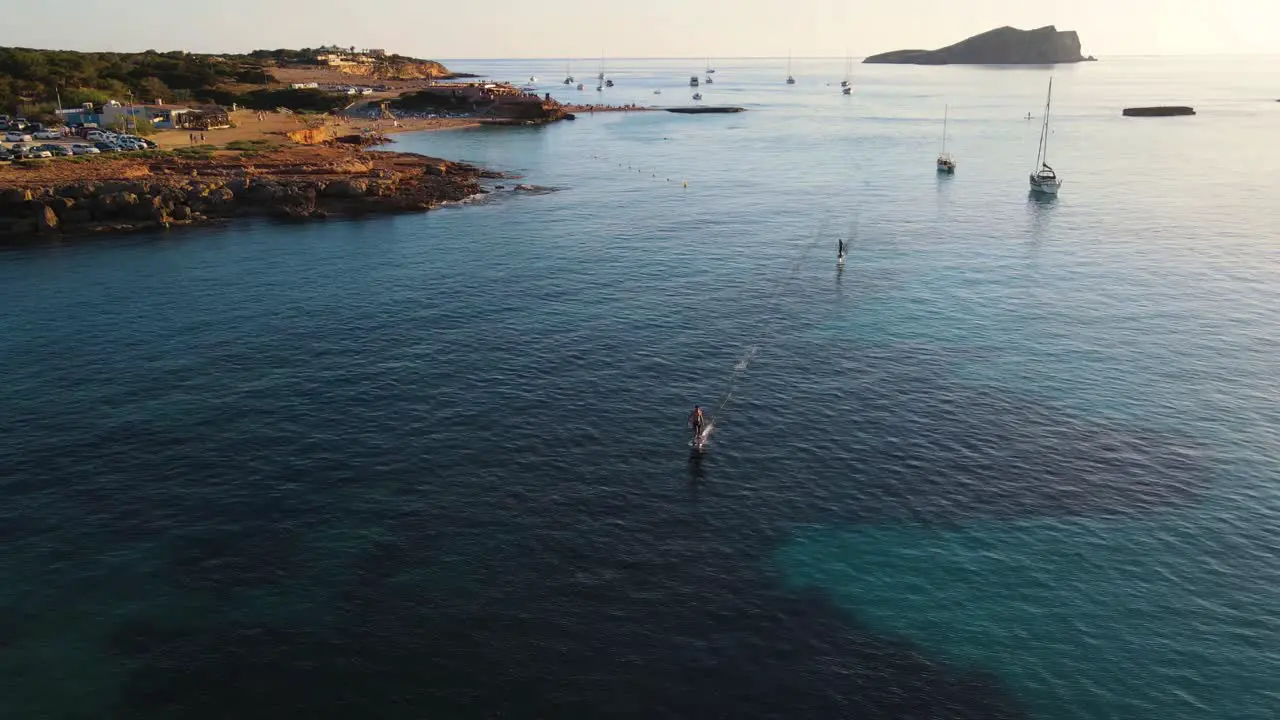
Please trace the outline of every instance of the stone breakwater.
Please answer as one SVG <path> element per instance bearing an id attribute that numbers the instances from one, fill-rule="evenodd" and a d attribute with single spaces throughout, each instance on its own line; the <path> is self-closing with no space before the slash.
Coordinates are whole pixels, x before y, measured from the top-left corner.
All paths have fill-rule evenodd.
<path id="1" fill-rule="evenodd" d="M 262 157 L 244 158 L 233 155 L 205 160 L 150 163 L 126 160 L 84 170 L 87 177 L 69 178 L 33 171 L 12 170 L 0 176 L 0 244 L 15 245 L 97 233 L 157 230 L 214 222 L 243 216 L 266 216 L 295 222 L 379 213 L 419 212 L 485 192 L 479 179 L 503 176 L 474 166 L 403 153 L 365 153 L 327 147 L 322 151 L 286 149 Z"/>

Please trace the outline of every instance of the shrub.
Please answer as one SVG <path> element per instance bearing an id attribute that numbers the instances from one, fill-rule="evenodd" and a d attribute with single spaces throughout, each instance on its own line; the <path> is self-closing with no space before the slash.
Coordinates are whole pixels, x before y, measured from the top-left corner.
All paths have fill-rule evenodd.
<path id="1" fill-rule="evenodd" d="M 249 109 L 270 111 L 282 107 L 295 111 L 326 112 L 344 107 L 352 101 L 347 95 L 327 92 L 316 89 L 289 89 L 265 90 L 252 91 L 241 98 L 240 104 Z"/>

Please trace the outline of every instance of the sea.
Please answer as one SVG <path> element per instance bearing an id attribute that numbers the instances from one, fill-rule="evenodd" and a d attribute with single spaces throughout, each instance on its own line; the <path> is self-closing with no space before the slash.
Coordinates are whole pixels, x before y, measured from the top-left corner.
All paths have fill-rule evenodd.
<path id="1" fill-rule="evenodd" d="M 0 716 L 6 720 L 340 718 L 724 718 L 1266 720 L 1280 715 L 1280 227 L 1277 57 L 1128 58 L 1057 67 L 919 67 L 854 64 L 844 97 L 845 59 L 795 59 L 786 85 L 787 59 L 717 60 L 701 104 L 745 107 L 741 114 L 581 113 L 572 123 L 399 135 L 391 148 L 470 162 L 514 174 L 484 197 L 424 214 L 296 225 L 254 220 L 213 229 L 95 239 L 0 252 Z M 565 60 L 450 60 L 447 65 L 576 101 L 687 107 L 705 61 L 604 59 L 614 87 L 595 92 L 599 59 L 571 62 L 586 91 L 562 84 Z M 1065 182 L 1056 200 L 1029 196 L 1050 78 L 1054 90 L 1046 157 Z M 1194 105 L 1195 117 L 1122 118 L 1124 106 Z M 692 453 L 687 417 L 697 403 L 713 422 L 707 447 Z M 956 174 L 938 175 L 945 122 Z"/>

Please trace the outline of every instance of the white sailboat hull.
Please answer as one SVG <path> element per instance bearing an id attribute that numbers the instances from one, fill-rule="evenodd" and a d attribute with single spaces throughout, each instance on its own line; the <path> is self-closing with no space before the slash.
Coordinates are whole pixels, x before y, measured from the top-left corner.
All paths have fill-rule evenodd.
<path id="1" fill-rule="evenodd" d="M 1048 195 L 1057 195 L 1062 183 L 1061 179 L 1039 179 L 1035 175 L 1031 175 L 1029 179 L 1030 187 L 1031 191 Z"/>

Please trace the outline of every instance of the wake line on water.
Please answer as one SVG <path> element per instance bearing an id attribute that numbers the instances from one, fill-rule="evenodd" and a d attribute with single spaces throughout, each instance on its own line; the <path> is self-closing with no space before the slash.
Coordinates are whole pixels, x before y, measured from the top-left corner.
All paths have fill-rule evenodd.
<path id="1" fill-rule="evenodd" d="M 720 417 L 725 414 L 740 380 L 743 378 L 752 361 L 757 357 L 762 347 L 768 344 L 775 336 L 780 313 L 773 312 L 757 340 L 746 348 L 745 352 L 734 365 L 724 390 L 719 397 L 708 419 L 707 426 L 700 437 L 700 441 L 705 443 Z M 779 298 L 797 277 L 808 255 L 826 236 L 826 222 L 819 227 L 812 240 L 802 250 L 801 254 L 791 265 L 787 274 L 779 283 L 766 303 L 766 307 L 775 307 Z"/>

